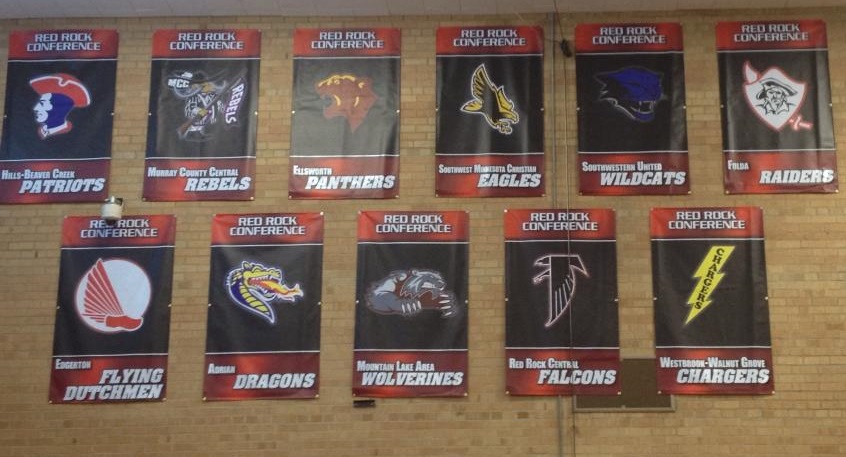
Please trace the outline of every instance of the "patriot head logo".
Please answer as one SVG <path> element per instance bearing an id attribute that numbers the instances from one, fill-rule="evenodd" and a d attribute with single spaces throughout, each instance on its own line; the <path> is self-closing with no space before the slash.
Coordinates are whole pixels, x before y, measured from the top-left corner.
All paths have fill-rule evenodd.
<path id="1" fill-rule="evenodd" d="M 76 311 L 83 322 L 89 327 L 96 331 L 109 334 L 136 331 L 142 326 L 145 314 L 150 304 L 152 287 L 148 275 L 138 264 L 126 259 L 115 258 L 106 260 L 100 259 L 85 273 L 78 284 L 75 299 Z"/>
<path id="2" fill-rule="evenodd" d="M 39 125 L 38 134 L 43 139 L 56 135 L 68 133 L 72 128 L 72 123 L 66 119 L 73 108 L 83 108 L 88 106 L 93 102 L 90 93 L 84 84 L 72 75 L 60 73 L 35 77 L 29 81 L 30 86 L 39 95 L 39 99 L 33 108 L 35 119 Z"/>
<path id="3" fill-rule="evenodd" d="M 532 278 L 534 286 L 546 282 L 548 289 L 548 317 L 544 327 L 548 328 L 555 324 L 565 313 L 569 308 L 576 293 L 577 273 L 589 278 L 590 276 L 579 254 L 549 254 L 536 259 L 533 266 L 542 268 L 541 272 Z"/>
<path id="4" fill-rule="evenodd" d="M 242 261 L 241 265 L 233 269 L 229 272 L 225 281 L 225 287 L 230 297 L 236 305 L 265 320 L 270 324 L 276 324 L 276 313 L 272 305 L 275 302 L 288 302 L 293 303 L 304 294 L 299 284 L 292 286 L 285 284 L 285 279 L 281 268 L 269 267 L 257 262 Z"/>
<path id="5" fill-rule="evenodd" d="M 461 111 L 465 113 L 481 115 L 490 127 L 502 134 L 509 135 L 513 132 L 513 125 L 519 123 L 520 119 L 515 107 L 515 103 L 506 95 L 504 87 L 495 85 L 491 79 L 484 64 L 480 64 L 475 70 L 471 78 L 471 91 L 472 99 L 463 104 Z"/>
<path id="6" fill-rule="evenodd" d="M 351 74 L 334 74 L 316 83 L 314 88 L 325 104 L 323 111 L 324 119 L 331 119 L 338 116 L 346 119 L 351 131 L 355 132 L 364 121 L 370 109 L 378 98 L 372 89 L 372 80 L 366 77 L 362 77 Z"/>
<path id="7" fill-rule="evenodd" d="M 608 102 L 617 110 L 625 115 L 630 119 L 641 122 L 649 122 L 654 119 L 656 105 L 664 98 L 661 74 L 641 67 L 627 67 L 615 71 L 597 74 L 593 77 L 601 84 L 599 95 L 599 100 Z"/>
<path id="8" fill-rule="evenodd" d="M 760 120 L 772 130 L 781 131 L 788 123 L 795 132 L 801 129 L 811 129 L 813 124 L 802 120 L 802 116 L 798 113 L 804 104 L 807 84 L 790 78 L 781 68 L 771 67 L 763 72 L 759 72 L 747 61 L 743 66 L 744 78 L 744 92 L 747 103 Z"/>
<path id="9" fill-rule="evenodd" d="M 440 312 L 442 317 L 447 318 L 456 315 L 459 311 L 454 293 L 446 289 L 446 282 L 440 272 L 422 269 L 392 271 L 388 276 L 372 283 L 366 292 L 365 305 L 372 311 L 379 314 L 396 314 L 406 316 L 414 316 L 424 310 L 431 310 Z"/>

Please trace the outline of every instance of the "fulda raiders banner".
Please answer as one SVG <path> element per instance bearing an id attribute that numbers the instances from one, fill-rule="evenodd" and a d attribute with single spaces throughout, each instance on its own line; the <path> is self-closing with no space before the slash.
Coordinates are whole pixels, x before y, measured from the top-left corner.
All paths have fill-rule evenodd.
<path id="1" fill-rule="evenodd" d="M 613 209 L 519 209 L 505 211 L 506 367 L 506 392 L 511 395 L 615 395 L 620 393 L 620 369 L 615 221 Z"/>
<path id="2" fill-rule="evenodd" d="M 400 70 L 401 32 L 397 28 L 332 29 L 296 29 L 294 33 L 292 121 L 289 184 L 289 197 L 297 199 L 382 199 L 398 197 L 399 148 Z"/>
<path id="3" fill-rule="evenodd" d="M 686 194 L 690 192 L 686 119 L 682 28 L 678 23 L 645 23 L 641 24 L 579 24 L 576 29 L 577 98 L 578 102 L 578 150 L 579 190 L 582 195 L 665 195 Z"/>
<path id="4" fill-rule="evenodd" d="M 143 186 L 143 199 L 150 201 L 249 200 L 254 198 L 255 165 L 260 46 L 260 31 L 251 29 L 219 30 L 177 30 L 158 30 L 154 32 L 146 155 Z"/>
<path id="5" fill-rule="evenodd" d="M 118 33 L 114 30 L 31 30 L 10 32 L 4 119 L 0 153 L 0 203 L 15 203 L 102 202 L 108 194 L 108 178 L 110 166 L 118 43 Z"/>
<path id="6" fill-rule="evenodd" d="M 654 208 L 650 215 L 657 379 L 659 393 L 666 394 L 771 394 L 774 388 L 773 365 L 770 336 L 762 209 L 755 207 L 720 207 L 716 208 Z"/>
<path id="7" fill-rule="evenodd" d="M 234 400 L 280 398 L 315 398 L 318 394 L 321 288 L 323 244 L 323 213 L 275 213 L 271 214 L 218 214 L 213 220 L 208 316 L 203 394 L 205 400 Z"/>
<path id="8" fill-rule="evenodd" d="M 724 187 L 727 193 L 830 193 L 838 191 L 836 152 L 831 104 L 827 41 L 825 23 L 820 20 L 784 20 L 772 21 L 721 22 L 716 25 L 723 135 Z"/>
<path id="9" fill-rule="evenodd" d="M 535 26 L 495 26 L 473 27 L 439 27 L 437 32 L 436 143 L 436 195 L 443 197 L 535 197 L 544 195 L 543 29 Z"/>
<path id="10" fill-rule="evenodd" d="M 166 396 L 166 387 L 175 230 L 175 217 L 169 215 L 127 216 L 113 224 L 96 217 L 68 217 L 64 220 L 49 397 L 50 403 L 100 403 L 162 401 Z"/>
<path id="11" fill-rule="evenodd" d="M 465 396 L 467 392 L 468 263 L 469 217 L 465 211 L 398 211 L 388 212 L 366 211 L 359 214 L 353 385 L 354 396 L 385 397 Z"/>

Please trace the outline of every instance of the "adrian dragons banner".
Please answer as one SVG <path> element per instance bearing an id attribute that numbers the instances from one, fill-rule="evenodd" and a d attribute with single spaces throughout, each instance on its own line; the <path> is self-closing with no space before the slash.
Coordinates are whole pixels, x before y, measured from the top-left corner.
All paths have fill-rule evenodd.
<path id="1" fill-rule="evenodd" d="M 51 403 L 103 403 L 141 401 L 162 401 L 166 396 L 166 384 L 175 229 L 175 217 L 166 215 L 127 216 L 112 225 L 97 217 L 67 217 L 63 226 L 60 271 L 49 398 Z"/>
<path id="2" fill-rule="evenodd" d="M 506 391 L 512 395 L 615 395 L 620 393 L 620 369 L 615 221 L 614 210 L 603 209 L 506 210 L 504 218 L 505 230 L 506 344 Z"/>
<path id="3" fill-rule="evenodd" d="M 354 396 L 385 397 L 462 396 L 467 394 L 468 259 L 469 217 L 464 211 L 400 212 L 365 211 L 359 215 L 353 390 Z"/>
<path id="4" fill-rule="evenodd" d="M 774 388 L 764 249 L 763 217 L 761 209 L 756 207 L 723 207 L 719 208 L 658 208 L 651 211 L 651 231 L 657 376 L 658 391 L 665 394 L 771 394 Z"/>
<path id="5" fill-rule="evenodd" d="M 144 171 L 143 196 L 146 201 L 252 200 L 254 196 L 255 164 L 260 45 L 260 31 L 251 29 L 232 30 L 159 30 L 154 33 L 146 156 Z"/>
<path id="6" fill-rule="evenodd" d="M 323 241 L 323 213 L 280 213 L 276 214 L 230 214 L 216 215 L 213 220 L 208 315 L 203 395 L 205 400 L 237 400 L 267 398 L 313 398 L 318 396 L 319 378 L 320 318 Z"/>
<path id="7" fill-rule="evenodd" d="M 776 21 L 721 22 L 717 24 L 717 40 L 723 132 L 724 186 L 727 193 L 797 193 L 804 192 L 829 193 L 838 191 L 835 141 L 832 116 L 827 43 L 825 23 L 820 20 L 784 20 Z"/>
<path id="8" fill-rule="evenodd" d="M 118 41 L 116 30 L 36 30 L 10 32 L 3 131 L 0 143 L 0 203 L 16 203 L 96 202 L 104 200 L 108 193 L 107 185 L 110 166 Z"/>

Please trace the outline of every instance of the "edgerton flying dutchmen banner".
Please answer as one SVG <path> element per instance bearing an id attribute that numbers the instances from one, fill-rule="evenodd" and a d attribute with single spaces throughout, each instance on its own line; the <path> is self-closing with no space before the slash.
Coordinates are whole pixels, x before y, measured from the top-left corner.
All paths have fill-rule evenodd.
<path id="1" fill-rule="evenodd" d="M 296 29 L 294 36 L 294 70 L 289 197 L 294 198 L 329 199 L 360 198 L 392 198 L 398 196 L 400 62 L 401 36 L 398 28 L 373 28 L 369 29 Z"/>
<path id="2" fill-rule="evenodd" d="M 721 208 L 658 208 L 651 211 L 652 254 L 657 375 L 658 390 L 665 394 L 771 394 L 774 387 L 769 321 L 762 210 L 756 207 L 725 207 Z"/>
<path id="3" fill-rule="evenodd" d="M 322 213 L 293 213 L 289 214 L 231 214 L 215 215 L 213 224 L 204 389 L 204 400 L 234 400 L 264 398 L 314 398 L 318 393 L 323 226 Z"/>
<path id="4" fill-rule="evenodd" d="M 832 117 L 826 30 L 824 22 L 819 20 L 724 22 L 717 24 L 717 42 L 721 96 L 724 159 L 724 186 L 727 193 L 761 193 L 836 192 L 838 188 L 835 143 Z"/>
<path id="5" fill-rule="evenodd" d="M 580 193 L 588 195 L 649 195 L 687 194 L 690 190 L 685 109 L 685 94 L 682 31 L 677 23 L 654 23 L 650 24 L 579 24 L 576 29 L 576 51 L 579 137 L 578 152 L 579 185 Z"/>
<path id="6" fill-rule="evenodd" d="M 110 225 L 97 217 L 69 217 L 64 220 L 49 399 L 53 403 L 99 403 L 141 401 L 162 401 L 166 395 L 166 378 L 175 231 L 175 217 L 167 215 L 128 216 Z"/>
<path id="7" fill-rule="evenodd" d="M 251 200 L 254 195 L 256 132 L 260 45 L 260 31 L 251 29 L 232 30 L 159 30 L 154 33 L 149 110 L 149 116 L 143 192 L 144 199 L 152 201 Z"/>
<path id="8" fill-rule="evenodd" d="M 112 128 L 118 43 L 118 33 L 114 30 L 38 30 L 11 32 L 9 39 L 9 54 L 2 140 L 0 144 L 0 203 L 38 203 L 102 201 L 106 196 L 111 153 Z"/>
<path id="9" fill-rule="evenodd" d="M 468 241 L 469 237 L 468 214 L 462 211 L 402 212 L 385 212 L 367 211 L 359 214 L 353 392 L 357 396 L 384 397 L 463 396 L 467 391 L 467 351 Z"/>
<path id="10" fill-rule="evenodd" d="M 614 211 L 605 209 L 533 210 L 506 210 L 505 215 L 506 356 L 506 391 L 513 395 L 555 395 L 590 394 L 613 395 L 620 392 L 619 373 L 620 362 L 619 349 L 616 249 Z"/>
<path id="11" fill-rule="evenodd" d="M 486 26 L 482 27 L 440 27 L 437 32 L 437 72 L 436 195 L 459 197 L 494 197 L 541 196 L 544 192 L 543 43 L 543 32 L 540 27 L 520 26 Z"/>

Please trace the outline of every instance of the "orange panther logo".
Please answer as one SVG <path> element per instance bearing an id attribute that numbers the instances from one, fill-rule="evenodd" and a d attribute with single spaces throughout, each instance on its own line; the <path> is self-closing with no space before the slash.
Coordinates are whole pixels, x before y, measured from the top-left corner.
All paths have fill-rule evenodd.
<path id="1" fill-rule="evenodd" d="M 372 82 L 370 78 L 360 77 L 350 74 L 335 74 L 316 83 L 315 88 L 318 94 L 325 100 L 330 101 L 324 108 L 323 114 L 327 120 L 338 116 L 345 117 L 353 133 L 361 124 L 378 97 L 372 90 Z"/>

